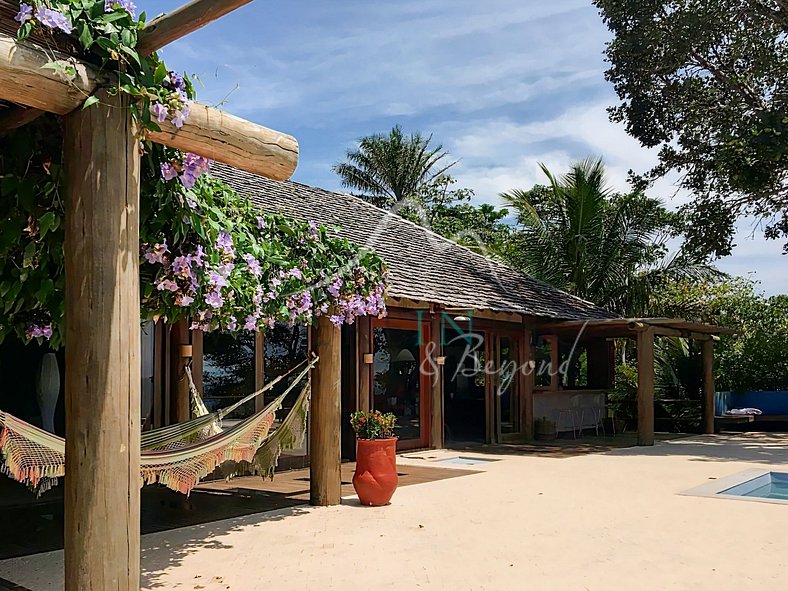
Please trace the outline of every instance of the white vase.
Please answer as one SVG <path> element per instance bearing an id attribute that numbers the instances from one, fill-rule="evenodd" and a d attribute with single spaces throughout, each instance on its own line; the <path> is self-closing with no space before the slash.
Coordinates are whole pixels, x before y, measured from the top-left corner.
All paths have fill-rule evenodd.
<path id="1" fill-rule="evenodd" d="M 61 381 L 59 367 L 55 353 L 47 353 L 42 358 L 36 381 L 36 389 L 37 399 L 41 413 L 43 429 L 54 434 L 54 418 L 57 402 L 59 397 Z"/>

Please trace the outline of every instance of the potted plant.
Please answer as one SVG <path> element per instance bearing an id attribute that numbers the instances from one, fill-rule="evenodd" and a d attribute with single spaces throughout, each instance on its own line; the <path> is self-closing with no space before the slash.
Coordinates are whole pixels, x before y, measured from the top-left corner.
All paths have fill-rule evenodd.
<path id="1" fill-rule="evenodd" d="M 556 423 L 545 416 L 535 421 L 535 439 L 543 441 L 550 441 L 555 440 L 557 436 Z"/>
<path id="2" fill-rule="evenodd" d="M 352 482 L 361 504 L 371 506 L 383 506 L 388 504 L 397 487 L 398 477 L 396 466 L 396 451 L 397 437 L 393 436 L 396 417 L 391 413 L 384 414 L 379 411 L 357 411 L 351 415 L 351 425 L 356 435 L 357 441 L 356 469 Z"/>

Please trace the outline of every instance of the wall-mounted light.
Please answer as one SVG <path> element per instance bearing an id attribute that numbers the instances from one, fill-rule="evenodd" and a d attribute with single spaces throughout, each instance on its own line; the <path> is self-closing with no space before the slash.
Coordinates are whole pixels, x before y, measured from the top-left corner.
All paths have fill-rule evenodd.
<path id="1" fill-rule="evenodd" d="M 439 356 L 436 358 L 436 362 L 438 366 L 444 366 L 446 362 L 446 357 L 444 356 Z"/>
<path id="2" fill-rule="evenodd" d="M 460 315 L 458 316 L 456 316 L 453 318 L 455 322 L 466 322 L 470 321 L 470 318 L 466 316 Z"/>
<path id="3" fill-rule="evenodd" d="M 363 359 L 364 364 L 370 365 L 374 363 L 374 354 L 370 353 L 366 353 L 368 354 L 364 354 Z"/>

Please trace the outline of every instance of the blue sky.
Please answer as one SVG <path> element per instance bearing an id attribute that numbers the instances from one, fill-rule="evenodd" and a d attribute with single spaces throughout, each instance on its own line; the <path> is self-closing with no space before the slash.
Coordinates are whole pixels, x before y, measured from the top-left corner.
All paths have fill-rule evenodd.
<path id="1" fill-rule="evenodd" d="M 361 135 L 387 131 L 398 122 L 407 130 L 431 133 L 461 162 L 452 170 L 463 186 L 475 189 L 477 201 L 499 204 L 498 193 L 514 188 L 527 188 L 542 180 L 539 161 L 558 173 L 574 160 L 591 155 L 605 157 L 612 185 L 625 190 L 627 170 L 646 171 L 655 161 L 655 156 L 626 135 L 622 127 L 609 123 L 605 109 L 617 99 L 604 77 L 603 48 L 609 36 L 590 0 L 485 0 L 399 0 L 395 2 L 294 0 L 289 2 L 255 2 L 162 50 L 170 68 L 196 73 L 204 86 L 197 88 L 201 102 L 220 103 L 232 113 L 298 137 L 302 156 L 294 180 L 330 189 L 342 190 L 330 168 Z M 735 253 L 717 264 L 728 273 L 754 276 L 768 293 L 788 292 L 787 262 L 779 242 L 769 241 L 749 222 L 741 222 Z M 686 199 L 667 178 L 650 192 L 676 207 Z M 146 0 L 137 3 L 150 17 L 179 6 L 184 0 Z"/>

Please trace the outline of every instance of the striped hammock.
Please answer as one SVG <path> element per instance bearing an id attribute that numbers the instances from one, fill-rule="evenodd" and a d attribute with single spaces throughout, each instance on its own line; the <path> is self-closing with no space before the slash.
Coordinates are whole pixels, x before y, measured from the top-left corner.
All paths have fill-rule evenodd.
<path id="1" fill-rule="evenodd" d="M 307 381 L 289 413 L 274 432 L 270 431 L 286 397 L 315 365 L 318 360 L 316 356 L 281 395 L 259 412 L 228 429 L 203 437 L 212 426 L 243 403 L 273 387 L 274 383 L 227 408 L 171 427 L 143 433 L 140 463 L 140 485 L 158 483 L 187 496 L 200 480 L 221 466 L 225 476 L 230 477 L 240 472 L 250 470 L 258 474 L 271 477 L 283 450 L 302 446 L 305 435 L 311 383 Z M 65 475 L 65 440 L 0 410 L 0 471 L 19 482 L 25 484 L 40 495 L 56 484 L 58 478 Z"/>

